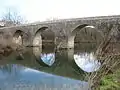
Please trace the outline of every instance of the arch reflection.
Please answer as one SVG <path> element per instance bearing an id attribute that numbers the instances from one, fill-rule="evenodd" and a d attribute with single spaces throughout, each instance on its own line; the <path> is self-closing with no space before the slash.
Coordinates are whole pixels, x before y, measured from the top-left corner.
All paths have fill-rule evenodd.
<path id="1" fill-rule="evenodd" d="M 55 53 L 44 53 L 40 55 L 41 58 L 43 62 L 49 66 L 52 66 L 55 61 Z"/>
<path id="2" fill-rule="evenodd" d="M 33 47 L 33 53 L 35 56 L 37 60 L 39 60 L 41 52 L 42 52 L 42 48 L 40 47 Z"/>
<path id="3" fill-rule="evenodd" d="M 55 54 L 54 49 L 50 50 L 52 49 L 48 50 L 47 48 L 47 50 L 43 49 L 43 51 L 41 47 L 33 47 L 33 53 L 35 56 L 39 64 L 43 66 L 52 66 L 54 64 L 55 60 Z"/>
<path id="4" fill-rule="evenodd" d="M 88 72 L 92 72 L 96 71 L 100 68 L 101 64 L 96 58 L 93 53 L 81 53 L 77 54 L 74 54 L 74 58 L 75 62 L 83 71 Z"/>

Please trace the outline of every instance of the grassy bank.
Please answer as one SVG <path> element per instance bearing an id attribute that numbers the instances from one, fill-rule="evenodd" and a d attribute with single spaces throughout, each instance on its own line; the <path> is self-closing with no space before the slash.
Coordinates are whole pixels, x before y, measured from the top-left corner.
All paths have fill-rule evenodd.
<path id="1" fill-rule="evenodd" d="M 101 80 L 100 86 L 100 90 L 120 90 L 120 69 L 115 72 L 115 73 L 104 76 Z"/>

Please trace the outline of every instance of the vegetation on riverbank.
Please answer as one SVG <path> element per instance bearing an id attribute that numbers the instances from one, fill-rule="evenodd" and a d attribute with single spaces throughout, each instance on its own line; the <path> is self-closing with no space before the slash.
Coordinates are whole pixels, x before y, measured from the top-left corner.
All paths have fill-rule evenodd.
<path id="1" fill-rule="evenodd" d="M 101 80 L 100 85 L 100 90 L 120 90 L 120 69 L 115 72 L 115 73 L 104 76 Z"/>

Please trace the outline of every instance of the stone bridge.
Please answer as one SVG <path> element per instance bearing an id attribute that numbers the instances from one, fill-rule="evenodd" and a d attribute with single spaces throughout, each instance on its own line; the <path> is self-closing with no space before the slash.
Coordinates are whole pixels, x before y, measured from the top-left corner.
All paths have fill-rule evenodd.
<path id="1" fill-rule="evenodd" d="M 76 36 L 77 34 L 78 36 L 78 42 L 81 37 L 82 33 L 82 31 L 86 31 L 89 32 L 88 35 L 91 31 L 94 32 L 95 32 L 95 34 L 98 38 L 102 40 L 102 37 L 108 34 L 106 33 L 111 30 L 118 31 L 119 31 L 120 23 L 120 16 L 103 16 L 101 17 L 90 17 L 86 18 L 68 19 L 64 20 L 48 21 L 44 22 L 34 23 L 23 25 L 10 27 L 6 27 L 0 28 L 0 37 L 4 38 L 9 40 L 9 42 L 13 42 L 21 45 L 28 46 L 42 46 L 42 44 L 46 42 L 53 43 L 56 47 L 63 48 L 74 48 L 74 44 Z M 113 33 L 118 36 L 119 33 Z M 79 30 L 81 32 L 78 34 Z M 118 39 L 120 38 L 118 37 L 117 37 Z M 95 40 L 98 41 L 98 39 Z M 85 41 L 84 39 L 83 41 Z"/>

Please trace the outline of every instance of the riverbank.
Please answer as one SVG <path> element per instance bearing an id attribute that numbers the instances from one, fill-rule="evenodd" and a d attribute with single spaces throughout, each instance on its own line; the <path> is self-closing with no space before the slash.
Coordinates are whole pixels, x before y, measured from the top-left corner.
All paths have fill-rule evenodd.
<path id="1" fill-rule="evenodd" d="M 23 46 L 15 45 L 16 44 L 12 45 L 4 45 L 0 44 L 0 57 L 5 56 L 6 57 L 10 55 L 11 53 L 15 51 L 20 52 L 24 50 L 24 47 Z"/>
<path id="2" fill-rule="evenodd" d="M 117 71 L 112 74 L 107 75 L 102 78 L 101 81 L 100 86 L 100 90 L 120 90 L 120 69 L 117 69 L 119 70 L 115 70 Z"/>

